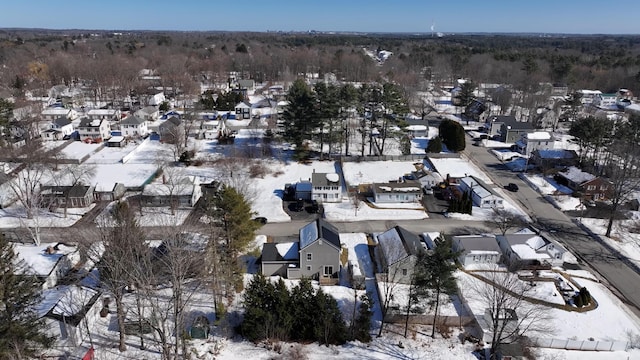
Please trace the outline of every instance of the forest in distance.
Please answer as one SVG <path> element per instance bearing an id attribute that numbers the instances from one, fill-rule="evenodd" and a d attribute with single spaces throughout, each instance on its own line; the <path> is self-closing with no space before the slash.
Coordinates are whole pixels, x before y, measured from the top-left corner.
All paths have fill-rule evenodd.
<path id="1" fill-rule="evenodd" d="M 1 29 L 0 34 L 0 89 L 20 93 L 29 90 L 36 94 L 58 84 L 71 84 L 75 81 L 92 82 L 99 90 L 134 89 L 141 69 L 152 69 L 160 74 L 163 87 L 178 87 L 185 93 L 197 91 L 197 85 L 205 76 L 213 81 L 225 81 L 231 71 L 238 73 L 241 78 L 252 79 L 259 83 L 274 81 L 291 81 L 301 74 L 335 74 L 338 80 L 362 82 L 383 81 L 396 83 L 408 91 L 422 91 L 427 83 L 450 84 L 457 78 L 470 78 L 476 83 L 508 84 L 524 92 L 534 92 L 541 83 L 563 84 L 572 89 L 598 89 L 605 93 L 624 88 L 640 93 L 640 37 L 628 35 L 553 35 L 505 34 L 468 34 L 443 36 L 398 34 L 200 32 L 170 32 L 144 31 L 122 32 L 77 30 Z M 383 49 L 394 54 L 382 63 L 364 53 L 363 48 L 375 53 Z"/>

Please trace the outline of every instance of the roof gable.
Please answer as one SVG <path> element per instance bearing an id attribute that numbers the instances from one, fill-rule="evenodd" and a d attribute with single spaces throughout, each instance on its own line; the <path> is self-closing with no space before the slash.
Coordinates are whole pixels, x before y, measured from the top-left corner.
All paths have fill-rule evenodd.
<path id="1" fill-rule="evenodd" d="M 130 115 L 121 121 L 121 124 L 126 125 L 140 125 L 144 123 L 146 121 L 134 115 Z"/>
<path id="2" fill-rule="evenodd" d="M 324 239 L 333 245 L 338 249 L 340 249 L 340 242 L 338 230 L 332 225 L 322 219 L 318 219 L 301 228 L 299 231 L 300 251 L 319 239 Z"/>

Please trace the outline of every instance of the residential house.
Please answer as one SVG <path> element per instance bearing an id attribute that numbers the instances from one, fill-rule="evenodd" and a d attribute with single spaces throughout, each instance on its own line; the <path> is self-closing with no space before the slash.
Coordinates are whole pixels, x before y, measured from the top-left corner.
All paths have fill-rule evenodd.
<path id="1" fill-rule="evenodd" d="M 419 202 L 422 197 L 422 187 L 419 181 L 412 180 L 395 183 L 375 183 L 371 186 L 373 194 L 374 202 L 379 203 L 406 203 Z"/>
<path id="2" fill-rule="evenodd" d="M 77 347 L 81 345 L 90 335 L 89 333 L 100 316 L 101 304 L 99 300 L 101 295 L 99 291 L 84 286 L 72 285 L 65 285 L 43 291 L 41 303 L 36 306 L 36 312 L 44 321 L 47 330 L 49 334 L 54 336 L 58 344 Z"/>
<path id="3" fill-rule="evenodd" d="M 452 246 L 453 250 L 459 253 L 458 258 L 458 262 L 464 267 L 476 264 L 500 264 L 502 259 L 502 252 L 496 240 L 495 236 L 491 235 L 465 235 L 461 236 L 452 236 Z"/>
<path id="4" fill-rule="evenodd" d="M 286 278 L 290 278 L 288 274 L 288 269 L 293 269 L 297 272 L 299 272 L 300 259 L 299 248 L 299 241 L 294 242 L 272 243 L 264 243 L 261 253 L 260 261 L 262 274 L 266 276 L 280 276 Z"/>
<path id="5" fill-rule="evenodd" d="M 459 188 L 462 193 L 469 192 L 472 198 L 473 204 L 481 208 L 504 208 L 504 202 L 503 198 L 499 195 L 487 184 L 474 176 L 467 176 L 459 180 Z"/>
<path id="6" fill-rule="evenodd" d="M 184 137 L 184 126 L 182 120 L 177 117 L 173 116 L 159 124 L 158 128 L 158 132 L 161 141 L 172 142 L 176 141 L 177 137 Z"/>
<path id="7" fill-rule="evenodd" d="M 415 171 L 411 173 L 411 178 L 419 182 L 422 188 L 425 193 L 431 193 L 433 188 L 437 186 L 445 180 L 438 172 L 427 170 L 423 167 L 419 170 Z"/>
<path id="8" fill-rule="evenodd" d="M 61 140 L 70 135 L 74 132 L 73 124 L 68 118 L 64 117 L 60 117 L 52 121 L 49 129 L 45 130 L 41 135 L 44 140 Z"/>
<path id="9" fill-rule="evenodd" d="M 340 180 L 340 176 L 336 173 L 314 173 L 312 175 L 311 182 L 312 186 L 311 199 L 320 202 L 341 202 L 342 198 L 342 189 Z"/>
<path id="10" fill-rule="evenodd" d="M 420 241 L 419 236 L 400 226 L 396 226 L 375 236 L 378 243 L 376 250 L 376 257 L 380 266 L 379 269 L 385 274 L 387 282 L 402 283 L 407 284 L 411 282 L 413 272 L 419 253 L 427 250 L 426 244 Z"/>
<path id="11" fill-rule="evenodd" d="M 207 119 L 202 122 L 200 129 L 200 135 L 199 137 L 204 139 L 209 140 L 217 139 L 219 134 L 219 127 L 221 123 L 225 122 L 221 120 Z"/>
<path id="12" fill-rule="evenodd" d="M 551 134 L 548 132 L 541 131 L 543 132 L 538 132 L 524 133 L 521 138 L 517 141 L 515 145 L 518 151 L 522 154 L 527 156 L 527 157 L 531 156 L 532 152 L 538 150 L 549 150 L 554 148 L 554 140 Z"/>
<path id="13" fill-rule="evenodd" d="M 501 133 L 501 129 L 503 124 L 506 122 L 516 121 L 514 116 L 490 116 L 485 124 L 485 128 L 489 138 L 499 137 Z"/>
<path id="14" fill-rule="evenodd" d="M 93 141 L 100 142 L 109 139 L 111 136 L 110 130 L 111 131 L 109 122 L 105 120 L 92 120 L 88 118 L 82 118 L 78 127 L 77 132 L 78 130 L 79 139 L 82 141 Z"/>
<path id="15" fill-rule="evenodd" d="M 542 237 L 537 234 L 530 232 L 520 233 L 496 236 L 497 242 L 504 256 L 506 264 L 513 269 L 524 269 L 522 268 L 545 266 L 549 268 L 556 266 L 562 266 L 564 262 L 565 256 L 569 256 L 569 253 L 561 246 Z"/>
<path id="16" fill-rule="evenodd" d="M 120 122 L 120 127 L 122 136 L 127 137 L 145 137 L 148 133 L 148 125 L 146 120 L 142 118 L 133 115 L 128 116 Z"/>
<path id="17" fill-rule="evenodd" d="M 339 281 L 340 265 L 340 257 L 341 247 L 338 229 L 336 227 L 322 219 L 318 219 L 306 225 L 299 230 L 299 249 L 300 259 L 299 276 L 319 280 L 321 284 L 335 284 Z M 291 268 L 288 274 L 292 274 Z"/>
<path id="18" fill-rule="evenodd" d="M 76 246 L 63 243 L 42 243 L 38 245 L 30 244 L 14 243 L 13 246 L 18 264 L 18 274 L 35 275 L 42 283 L 42 289 L 48 289 L 53 287 L 57 284 L 58 280 L 67 275 L 69 271 L 77 265 L 81 260 L 79 251 Z"/>
<path id="19" fill-rule="evenodd" d="M 41 186 L 41 195 L 45 204 L 50 207 L 69 208 L 85 208 L 91 205 L 94 200 L 94 187 L 78 184 L 73 186 L 53 186 L 49 185 Z"/>
<path id="20" fill-rule="evenodd" d="M 591 105 L 600 109 L 609 110 L 618 110 L 617 102 L 618 98 L 617 94 L 613 93 L 607 94 L 600 93 L 595 95 L 592 101 Z"/>
<path id="21" fill-rule="evenodd" d="M 136 116 L 146 121 L 151 122 L 157 121 L 160 117 L 158 108 L 155 106 L 147 106 L 142 108 L 135 112 L 135 116 Z"/>
<path id="22" fill-rule="evenodd" d="M 53 121 L 61 117 L 65 117 L 72 121 L 78 118 L 79 114 L 75 110 L 59 107 L 50 107 L 52 108 L 47 108 L 41 112 L 41 117 L 42 115 L 43 120 L 49 121 Z"/>
<path id="23" fill-rule="evenodd" d="M 534 164 L 544 171 L 546 169 L 551 169 L 557 167 L 564 167 L 577 165 L 578 159 L 577 153 L 573 150 L 557 149 L 546 149 L 544 150 L 533 150 L 529 159 L 529 163 Z"/>
<path id="24" fill-rule="evenodd" d="M 251 79 L 240 79 L 242 80 L 237 80 L 238 87 L 241 89 L 245 89 L 249 92 L 254 92 L 255 90 L 255 80 Z"/>
<path id="25" fill-rule="evenodd" d="M 185 176 L 172 179 L 168 179 L 163 183 L 152 183 L 145 186 L 141 195 L 141 202 L 142 206 L 151 207 L 159 207 L 163 206 L 178 207 L 193 207 L 201 197 L 202 192 L 198 177 L 192 176 Z"/>
<path id="26" fill-rule="evenodd" d="M 603 200 L 608 198 L 612 190 L 613 186 L 610 181 L 583 171 L 576 167 L 571 166 L 565 171 L 557 173 L 556 180 L 559 184 L 564 185 L 575 192 L 579 192 L 582 198 L 590 200 Z"/>
<path id="27" fill-rule="evenodd" d="M 592 104 L 596 98 L 597 97 L 603 94 L 600 90 L 593 90 L 583 89 L 575 91 L 579 94 L 581 103 L 584 105 Z"/>
<path id="28" fill-rule="evenodd" d="M 142 94 L 139 95 L 140 103 L 149 106 L 157 106 L 161 104 L 167 100 L 163 91 L 151 88 Z"/>
<path id="29" fill-rule="evenodd" d="M 116 121 L 120 119 L 121 110 L 117 109 L 92 109 L 86 112 L 86 117 L 87 117 L 93 120 L 99 120 Z"/>
<path id="30" fill-rule="evenodd" d="M 534 132 L 535 130 L 531 124 L 527 122 L 521 122 L 516 120 L 514 116 L 503 116 L 502 119 L 502 124 L 500 130 L 500 141 L 507 143 L 514 143 L 520 139 L 524 134 Z"/>
<path id="31" fill-rule="evenodd" d="M 114 183 L 100 183 L 96 184 L 94 191 L 94 197 L 96 201 L 114 201 L 119 199 L 123 196 L 127 189 L 123 183 L 116 182 Z"/>
<path id="32" fill-rule="evenodd" d="M 250 103 L 246 101 L 237 104 L 234 109 L 235 109 L 236 118 L 237 120 L 241 120 L 250 119 L 251 117 L 251 109 L 252 107 Z"/>

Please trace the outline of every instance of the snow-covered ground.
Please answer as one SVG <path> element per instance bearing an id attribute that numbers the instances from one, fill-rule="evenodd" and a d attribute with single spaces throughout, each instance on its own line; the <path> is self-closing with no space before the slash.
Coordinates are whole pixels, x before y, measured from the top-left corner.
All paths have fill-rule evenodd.
<path id="1" fill-rule="evenodd" d="M 431 158 L 429 159 L 434 166 L 436 171 L 441 174 L 445 179 L 447 175 L 456 178 L 461 178 L 467 176 L 474 176 L 488 183 L 492 183 L 489 177 L 473 163 L 464 158 Z"/>
<path id="2" fill-rule="evenodd" d="M 68 209 L 65 217 L 63 208 L 53 212 L 44 209 L 40 209 L 32 219 L 28 219 L 24 207 L 15 202 L 14 204 L 6 208 L 0 210 L 0 228 L 14 228 L 27 227 L 31 228 L 44 227 L 68 227 L 74 224 L 87 212 L 95 206 L 94 204 L 87 208 L 78 208 Z"/>
<path id="3" fill-rule="evenodd" d="M 580 199 L 570 196 L 573 191 L 565 186 L 559 184 L 551 178 L 538 174 L 522 174 L 522 178 L 530 184 L 537 191 L 543 195 L 558 208 L 564 211 L 579 210 L 585 205 L 580 204 Z"/>
<path id="4" fill-rule="evenodd" d="M 416 170 L 415 163 L 423 163 L 418 159 L 417 161 L 375 161 L 353 162 L 345 162 L 343 165 L 343 172 L 344 178 L 348 185 L 351 186 L 362 184 L 382 183 L 383 182 L 396 181 L 404 175 Z"/>
<path id="5" fill-rule="evenodd" d="M 618 251 L 623 256 L 638 266 L 640 266 L 640 234 L 636 232 L 630 231 L 630 228 L 635 228 L 638 222 L 636 219 L 626 220 L 616 220 L 613 227 L 611 237 L 605 236 L 608 219 L 580 218 L 579 221 L 592 232 L 598 236 L 611 247 Z"/>

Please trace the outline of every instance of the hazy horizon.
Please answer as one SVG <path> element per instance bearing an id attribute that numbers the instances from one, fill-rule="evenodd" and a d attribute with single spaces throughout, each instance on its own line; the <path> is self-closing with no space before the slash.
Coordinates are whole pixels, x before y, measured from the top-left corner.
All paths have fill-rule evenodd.
<path id="1" fill-rule="evenodd" d="M 70 0 L 53 3 L 43 0 L 33 0 L 26 2 L 13 2 L 4 5 L 0 18 L 2 28 L 65 30 L 128 31 L 196 31 L 265 32 L 269 31 L 298 32 L 316 31 L 328 32 L 387 33 L 429 33 L 433 31 L 445 33 L 509 33 L 591 35 L 595 34 L 632 35 L 640 33 L 636 18 L 637 12 L 623 10 L 636 7 L 630 0 L 623 0 L 610 4 L 588 0 L 577 3 L 542 0 L 528 3 L 495 1 L 486 3 L 468 0 L 428 3 L 424 0 L 384 1 L 352 0 L 348 1 L 326 0 L 321 3 L 301 2 L 290 0 L 269 2 L 258 0 L 246 0 L 239 4 L 186 0 L 180 3 L 164 0 L 141 0 L 133 1 L 115 0 L 104 2 Z"/>

